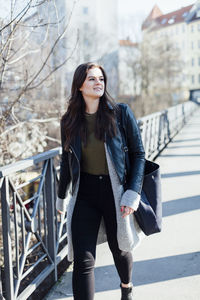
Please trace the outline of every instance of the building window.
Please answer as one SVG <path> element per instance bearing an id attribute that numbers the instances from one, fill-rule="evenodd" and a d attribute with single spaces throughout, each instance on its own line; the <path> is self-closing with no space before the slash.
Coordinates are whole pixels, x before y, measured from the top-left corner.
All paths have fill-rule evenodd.
<path id="1" fill-rule="evenodd" d="M 200 23 L 196 26 L 198 26 L 198 31 L 200 31 Z"/>
<path id="2" fill-rule="evenodd" d="M 164 24 L 168 21 L 167 20 L 165 17 L 163 20 L 162 18 L 161 24 L 165 25 Z"/>
<path id="3" fill-rule="evenodd" d="M 88 14 L 88 7 L 83 7 L 83 14 L 86 14 L 84 15 Z"/>
<path id="4" fill-rule="evenodd" d="M 194 25 L 191 25 L 191 32 L 194 32 Z"/>
<path id="5" fill-rule="evenodd" d="M 200 67 L 200 56 L 198 59 L 198 64 Z"/>
<path id="6" fill-rule="evenodd" d="M 193 74 L 191 77 L 191 83 L 194 84 L 195 82 L 195 76 Z"/>
<path id="7" fill-rule="evenodd" d="M 89 30 L 89 26 L 88 23 L 84 23 L 84 31 L 88 31 Z"/>
<path id="8" fill-rule="evenodd" d="M 198 40 L 198 47 L 200 50 L 200 40 Z"/>
<path id="9" fill-rule="evenodd" d="M 175 19 L 173 18 L 169 19 L 168 22 L 169 24 L 173 24 L 175 21 Z"/>
<path id="10" fill-rule="evenodd" d="M 182 16 L 184 18 L 187 16 L 188 12 L 184 12 Z"/>
<path id="11" fill-rule="evenodd" d="M 184 34 L 185 30 L 185 24 L 182 24 L 182 31 Z"/>
<path id="12" fill-rule="evenodd" d="M 89 41 L 86 37 L 84 40 L 84 44 L 87 48 L 89 45 Z"/>
<path id="13" fill-rule="evenodd" d="M 194 49 L 194 42 L 192 40 L 191 45 L 191 49 Z"/>
<path id="14" fill-rule="evenodd" d="M 200 75 L 199 73 L 198 80 L 200 84 Z"/>
<path id="15" fill-rule="evenodd" d="M 179 34 L 179 28 L 180 27 L 176 26 L 176 34 Z"/>
<path id="16" fill-rule="evenodd" d="M 191 61 L 191 65 L 194 66 L 194 58 L 192 58 Z"/>

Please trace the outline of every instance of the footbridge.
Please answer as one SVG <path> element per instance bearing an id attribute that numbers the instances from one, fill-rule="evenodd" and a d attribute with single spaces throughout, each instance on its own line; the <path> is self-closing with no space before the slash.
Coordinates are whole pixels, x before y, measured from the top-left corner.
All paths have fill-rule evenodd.
<path id="1" fill-rule="evenodd" d="M 135 299 L 163 300 L 167 299 L 195 300 L 200 299 L 200 236 L 199 231 L 200 221 L 200 110 L 198 104 L 189 101 L 184 103 L 145 117 L 138 120 L 146 153 L 147 158 L 156 160 L 161 166 L 163 203 L 163 229 L 161 233 L 146 237 L 135 251 L 133 273 L 133 279 Z M 72 266 L 67 263 L 67 235 L 66 226 L 67 216 L 61 216 L 56 213 L 55 204 L 57 185 L 59 178 L 59 157 L 61 153 L 60 147 L 9 165 L 0 168 L 1 211 L 0 220 L 0 268 L 0 299 L 12 300 L 23 299 L 44 299 L 48 300 L 63 299 L 73 299 L 71 286 Z M 97 257 L 95 273 L 96 283 L 96 291 L 95 300 L 114 299 L 120 299 L 119 281 L 107 243 L 97 247 Z"/>

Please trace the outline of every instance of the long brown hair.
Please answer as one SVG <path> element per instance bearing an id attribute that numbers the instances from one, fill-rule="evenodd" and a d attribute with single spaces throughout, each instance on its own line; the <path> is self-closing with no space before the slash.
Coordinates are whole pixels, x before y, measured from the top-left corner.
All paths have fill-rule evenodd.
<path id="1" fill-rule="evenodd" d="M 66 112 L 62 117 L 61 122 L 61 126 L 65 136 L 64 150 L 69 151 L 69 146 L 73 138 L 79 133 L 85 146 L 87 142 L 87 131 L 86 126 L 85 113 L 86 105 L 80 89 L 84 82 L 86 78 L 88 70 L 95 67 L 99 68 L 102 72 L 104 77 L 105 86 L 104 93 L 100 98 L 97 114 L 96 120 L 95 131 L 95 136 L 99 139 L 103 141 L 105 140 L 105 133 L 111 137 L 115 136 L 116 134 L 115 114 L 117 110 L 117 106 L 106 90 L 107 82 L 107 77 L 103 67 L 95 63 L 88 62 L 90 63 L 85 63 L 78 66 L 74 73 L 71 91 L 71 95 L 69 99 L 69 103 L 68 108 Z M 110 110 L 109 106 L 112 108 Z"/>

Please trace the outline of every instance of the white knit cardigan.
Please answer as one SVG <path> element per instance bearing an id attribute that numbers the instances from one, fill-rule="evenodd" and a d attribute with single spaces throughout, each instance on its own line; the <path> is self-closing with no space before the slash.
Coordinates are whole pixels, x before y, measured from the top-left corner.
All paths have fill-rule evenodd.
<path id="1" fill-rule="evenodd" d="M 135 218 L 134 213 L 123 218 L 120 210 L 120 206 L 130 206 L 136 210 L 138 206 L 138 197 L 134 196 L 138 193 L 131 191 L 133 193 L 128 194 L 128 197 L 122 197 L 123 193 L 124 195 L 123 187 L 120 183 L 116 172 L 109 154 L 107 148 L 106 144 L 104 144 L 109 173 L 114 196 L 116 210 L 117 228 L 117 237 L 119 249 L 130 252 L 134 250 L 139 244 L 145 235 L 140 228 Z M 73 251 L 71 225 L 72 217 L 78 191 L 79 187 L 79 177 L 73 196 L 69 193 L 64 201 L 67 211 L 67 222 L 68 244 L 68 260 L 72 262 L 74 258 Z M 107 241 L 106 233 L 104 223 L 102 219 L 98 235 L 97 245 L 106 241 Z"/>

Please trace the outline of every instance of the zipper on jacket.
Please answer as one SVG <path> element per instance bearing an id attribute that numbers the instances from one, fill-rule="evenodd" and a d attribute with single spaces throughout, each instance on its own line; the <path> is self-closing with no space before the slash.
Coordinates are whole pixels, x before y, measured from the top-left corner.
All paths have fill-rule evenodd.
<path id="1" fill-rule="evenodd" d="M 124 182 L 126 185 L 127 179 L 127 169 L 126 156 L 126 152 L 128 152 L 128 147 L 123 145 L 122 143 L 122 148 L 124 159 L 123 158 L 124 162 L 124 168 L 125 166 L 124 171 L 125 175 L 124 178 Z"/>
<path id="2" fill-rule="evenodd" d="M 72 146 L 70 146 L 71 147 L 71 149 L 69 148 L 69 150 L 72 153 L 73 152 L 77 160 L 79 166 L 79 180 L 80 180 L 80 163 L 77 156 Z M 73 183 L 73 181 L 72 182 Z M 74 190 L 72 189 L 72 190 Z M 74 192 L 74 191 L 73 192 Z"/>
<path id="3" fill-rule="evenodd" d="M 122 123 L 118 120 L 118 127 L 121 137 L 122 141 L 122 145 L 121 147 L 124 154 L 123 157 L 124 155 L 124 163 L 125 169 L 124 174 L 125 172 L 124 180 L 125 185 L 127 181 L 127 172 L 128 174 L 127 170 L 126 157 L 126 152 L 128 152 L 128 147 L 124 145 L 123 140 L 123 130 L 125 130 Z"/>

